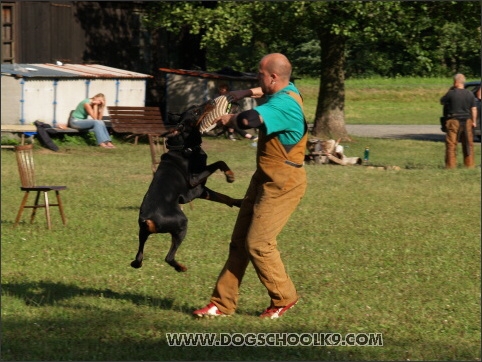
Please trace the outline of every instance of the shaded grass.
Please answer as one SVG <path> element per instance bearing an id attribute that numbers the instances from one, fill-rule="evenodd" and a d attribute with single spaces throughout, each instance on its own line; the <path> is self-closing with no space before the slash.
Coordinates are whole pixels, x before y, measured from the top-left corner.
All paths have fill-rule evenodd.
<path id="1" fill-rule="evenodd" d="M 62 146 L 58 153 L 36 147 L 35 156 L 42 183 L 66 184 L 69 188 L 63 194 L 69 226 L 62 226 L 57 210 L 52 210 L 54 230 L 46 231 L 44 215 L 40 213 L 33 225 L 23 222 L 13 231 L 12 225 L 21 197 L 13 151 L 2 150 L 2 360 L 401 360 L 480 360 L 480 169 L 447 171 L 443 169 L 443 143 L 402 140 L 357 139 L 345 149 L 347 156 L 361 156 L 365 146 L 370 145 L 372 164 L 376 166 L 398 165 L 401 171 L 387 171 L 358 166 L 306 166 L 309 186 L 305 197 L 278 240 L 286 266 L 302 298 L 300 303 L 279 321 L 260 320 L 257 316 L 270 302 L 251 265 L 242 284 L 239 309 L 234 317 L 214 320 L 195 320 L 190 312 L 206 303 L 225 258 L 237 211 L 222 205 L 199 200 L 184 208 L 189 220 L 188 235 L 178 253 L 178 260 L 187 265 L 188 272 L 179 274 L 163 261 L 169 244 L 168 235 L 152 235 L 146 245 L 145 264 L 136 271 L 129 266 L 137 248 L 137 218 L 139 205 L 151 179 L 148 145 L 120 144 L 116 151 L 82 146 Z M 384 347 L 168 347 L 165 334 L 174 332 L 251 333 L 350 333 L 373 332 L 383 333 Z M 208 187 L 235 197 L 243 196 L 254 167 L 254 149 L 245 141 L 234 142 L 207 138 L 204 143 L 210 161 L 225 160 L 236 173 L 237 181 L 228 185 L 220 172 L 208 180 Z M 480 147 L 476 147 L 476 159 L 480 161 Z"/>

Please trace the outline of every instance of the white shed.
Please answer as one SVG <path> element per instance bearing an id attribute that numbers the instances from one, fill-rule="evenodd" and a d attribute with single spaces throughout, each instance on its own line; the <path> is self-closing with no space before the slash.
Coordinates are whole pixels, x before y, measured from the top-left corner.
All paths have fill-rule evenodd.
<path id="1" fill-rule="evenodd" d="M 146 81 L 153 76 L 104 66 L 92 64 L 87 65 L 71 64 L 1 64 L 1 125 L 31 125 L 34 121 L 38 120 L 55 127 L 59 124 L 66 124 L 70 113 L 82 99 L 91 97 L 98 93 L 104 93 L 108 106 L 145 106 L 146 88 Z"/>

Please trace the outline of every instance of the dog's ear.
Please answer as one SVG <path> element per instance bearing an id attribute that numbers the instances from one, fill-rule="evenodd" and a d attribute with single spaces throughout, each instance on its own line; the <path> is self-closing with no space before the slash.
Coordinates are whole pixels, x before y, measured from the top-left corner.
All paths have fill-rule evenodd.
<path id="1" fill-rule="evenodd" d="M 178 123 L 181 119 L 181 114 L 168 113 L 168 122 L 166 122 L 170 125 L 174 125 Z"/>

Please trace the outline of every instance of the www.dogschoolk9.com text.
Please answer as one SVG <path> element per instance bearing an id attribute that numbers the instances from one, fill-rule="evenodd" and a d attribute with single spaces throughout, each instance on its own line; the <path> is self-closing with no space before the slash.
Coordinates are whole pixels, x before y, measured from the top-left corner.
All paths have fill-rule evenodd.
<path id="1" fill-rule="evenodd" d="M 374 347 L 383 346 L 383 337 L 382 333 L 348 333 L 344 334 L 338 333 L 166 333 L 166 338 L 168 345 L 173 347 L 190 346 L 217 346 L 221 347 L 234 346 L 277 346 L 282 347 L 305 346 L 369 346 Z"/>

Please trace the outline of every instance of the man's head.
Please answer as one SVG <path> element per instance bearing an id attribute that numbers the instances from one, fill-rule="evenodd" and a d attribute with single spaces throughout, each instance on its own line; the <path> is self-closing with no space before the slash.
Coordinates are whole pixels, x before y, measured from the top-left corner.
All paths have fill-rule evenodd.
<path id="1" fill-rule="evenodd" d="M 263 57 L 259 63 L 258 74 L 258 80 L 262 89 L 264 94 L 273 94 L 285 87 L 289 84 L 292 68 L 291 64 L 287 58 L 287 57 L 280 53 L 272 53 Z"/>
<path id="2" fill-rule="evenodd" d="M 454 86 L 459 88 L 463 88 L 466 80 L 465 76 L 461 73 L 456 73 L 454 77 Z"/>

